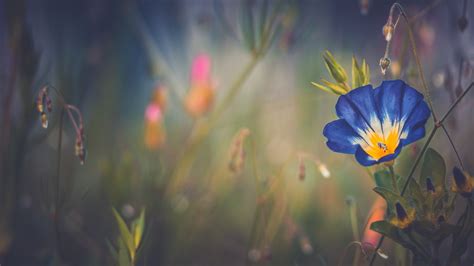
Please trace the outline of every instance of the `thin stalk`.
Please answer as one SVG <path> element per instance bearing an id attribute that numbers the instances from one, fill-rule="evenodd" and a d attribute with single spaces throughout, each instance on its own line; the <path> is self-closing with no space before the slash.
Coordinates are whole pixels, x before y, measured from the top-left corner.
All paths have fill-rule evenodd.
<path id="1" fill-rule="evenodd" d="M 62 108 L 61 111 L 58 132 L 57 156 L 57 161 L 55 181 L 55 196 L 54 213 L 53 220 L 55 233 L 56 243 L 56 248 L 58 255 L 58 259 L 61 260 L 62 256 L 61 244 L 59 224 L 60 216 L 60 208 L 61 210 L 60 201 L 60 177 L 62 150 L 62 140 L 63 122 L 64 118 L 65 108 Z"/>
<path id="2" fill-rule="evenodd" d="M 467 88 L 456 100 L 449 108 L 447 112 L 445 114 L 439 121 L 438 123 L 441 125 L 446 119 L 454 109 L 457 105 L 471 89 L 474 85 L 474 82 L 472 82 Z"/>
<path id="3" fill-rule="evenodd" d="M 360 234 L 357 219 L 357 203 L 354 199 L 350 205 L 349 204 L 350 219 L 354 241 L 359 241 L 360 239 Z M 353 261 L 353 266 L 357 266 L 359 262 L 361 253 L 359 249 L 356 249 L 354 254 Z"/>
<path id="4" fill-rule="evenodd" d="M 463 170 L 465 170 L 462 160 L 459 153 L 456 148 L 452 139 L 445 126 L 446 125 L 441 125 L 441 127 L 443 130 L 449 141 L 451 146 L 453 149 L 460 165 Z"/>

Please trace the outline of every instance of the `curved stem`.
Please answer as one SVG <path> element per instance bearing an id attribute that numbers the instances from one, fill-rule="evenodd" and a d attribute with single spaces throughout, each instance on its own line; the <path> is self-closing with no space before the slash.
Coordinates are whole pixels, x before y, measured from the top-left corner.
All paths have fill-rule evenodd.
<path id="1" fill-rule="evenodd" d="M 445 126 L 445 125 L 442 124 L 441 127 L 443 130 L 448 139 L 453 150 L 454 151 L 458 161 L 462 169 L 465 170 L 463 163 L 458 151 L 457 150 L 452 139 Z"/>

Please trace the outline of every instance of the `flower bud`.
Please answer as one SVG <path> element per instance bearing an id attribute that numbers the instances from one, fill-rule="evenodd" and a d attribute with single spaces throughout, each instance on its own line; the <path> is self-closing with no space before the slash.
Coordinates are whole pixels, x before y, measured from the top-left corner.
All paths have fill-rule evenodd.
<path id="1" fill-rule="evenodd" d="M 391 61 L 388 57 L 384 57 L 380 59 L 379 66 L 380 64 L 382 74 L 385 75 L 386 71 L 390 65 Z"/>
<path id="2" fill-rule="evenodd" d="M 42 127 L 46 129 L 48 126 L 48 120 L 47 116 L 45 112 L 41 112 L 40 118 L 41 116 L 41 121 Z"/>
<path id="3" fill-rule="evenodd" d="M 393 23 L 388 23 L 383 26 L 383 34 L 387 42 L 391 41 L 393 34 L 394 30 L 394 26 Z"/>
<path id="4" fill-rule="evenodd" d="M 462 171 L 457 167 L 454 167 L 453 171 L 454 181 L 453 189 L 452 190 L 459 193 L 464 197 L 469 198 L 472 196 L 472 192 L 474 185 L 474 179 Z"/>

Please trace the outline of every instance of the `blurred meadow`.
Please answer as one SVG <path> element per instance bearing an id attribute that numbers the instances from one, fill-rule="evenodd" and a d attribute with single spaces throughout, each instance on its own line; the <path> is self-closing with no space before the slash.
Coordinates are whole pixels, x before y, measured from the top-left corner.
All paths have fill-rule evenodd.
<path id="1" fill-rule="evenodd" d="M 387 79 L 402 79 L 421 92 L 422 84 L 410 47 L 406 24 L 402 22 L 394 34 L 390 49 L 391 66 L 383 76 L 378 63 L 387 45 L 382 30 L 394 1 L 360 0 L 271 1 L 267 0 L 101 0 L 0 0 L 0 265 L 367 265 L 370 257 L 357 246 L 378 236 L 367 228 L 368 218 L 381 205 L 372 175 L 377 167 L 364 168 L 351 156 L 332 152 L 326 145 L 323 127 L 336 118 L 335 107 L 337 96 L 317 88 L 310 83 L 330 78 L 322 55 L 328 49 L 346 70 L 350 70 L 353 55 L 360 63 L 365 58 L 374 88 Z M 474 2 L 467 0 L 400 0 L 406 11 L 435 109 L 442 115 L 474 78 Z M 474 172 L 472 133 L 474 129 L 473 93 L 466 95 L 444 124 L 467 172 Z M 409 253 L 387 238 L 374 265 L 409 265 Z M 448 170 L 459 163 L 447 135 L 438 133 L 430 144 L 444 157 Z M 404 148 L 395 165 L 400 175 L 406 175 L 423 145 L 423 140 Z M 474 261 L 474 240 L 471 236 L 461 265 L 472 265 Z M 456 209 L 452 219 L 456 220 L 461 210 Z M 431 119 L 426 127 L 434 127 Z"/>

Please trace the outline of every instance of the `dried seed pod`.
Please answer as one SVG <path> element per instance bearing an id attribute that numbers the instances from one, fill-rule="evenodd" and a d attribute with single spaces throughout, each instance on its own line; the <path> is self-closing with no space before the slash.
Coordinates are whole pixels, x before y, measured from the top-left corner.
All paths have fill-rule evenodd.
<path id="1" fill-rule="evenodd" d="M 40 118 L 41 116 L 41 121 L 42 127 L 46 129 L 48 126 L 48 120 L 47 116 L 45 112 L 41 112 Z"/>
<path id="2" fill-rule="evenodd" d="M 389 68 L 391 61 L 388 57 L 384 57 L 380 59 L 379 66 L 380 64 L 382 74 L 385 75 L 387 69 Z"/>
<path id="3" fill-rule="evenodd" d="M 389 22 L 383 26 L 383 34 L 387 42 L 391 41 L 393 35 L 394 29 L 394 24 Z"/>
<path id="4" fill-rule="evenodd" d="M 86 151 L 83 140 L 80 135 L 76 136 L 75 149 L 75 154 L 79 159 L 82 166 L 85 162 L 86 155 Z"/>
<path id="5" fill-rule="evenodd" d="M 47 95 L 47 87 L 43 87 L 38 94 L 37 101 L 36 100 L 36 105 L 38 112 L 42 113 L 43 112 L 44 112 L 45 103 Z"/>

